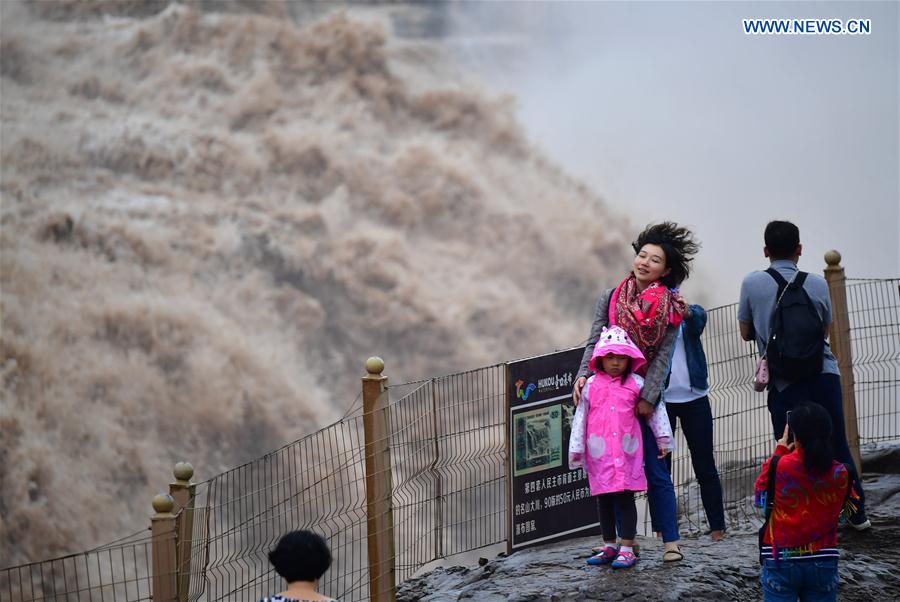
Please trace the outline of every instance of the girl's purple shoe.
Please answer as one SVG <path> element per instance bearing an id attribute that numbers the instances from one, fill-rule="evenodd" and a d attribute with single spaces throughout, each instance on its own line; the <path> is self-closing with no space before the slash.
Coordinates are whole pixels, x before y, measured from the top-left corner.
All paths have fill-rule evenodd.
<path id="1" fill-rule="evenodd" d="M 613 546 L 606 546 L 601 551 L 587 559 L 586 562 L 589 565 L 596 566 L 608 564 L 614 561 L 619 554 L 618 548 Z"/>
<path id="2" fill-rule="evenodd" d="M 632 552 L 619 552 L 616 558 L 611 564 L 612 568 L 630 568 L 634 566 L 638 559 Z"/>

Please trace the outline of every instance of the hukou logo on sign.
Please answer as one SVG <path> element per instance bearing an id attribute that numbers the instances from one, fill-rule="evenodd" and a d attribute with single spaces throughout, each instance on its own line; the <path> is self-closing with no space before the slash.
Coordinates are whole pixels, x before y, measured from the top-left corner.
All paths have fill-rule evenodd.
<path id="1" fill-rule="evenodd" d="M 574 380 L 572 372 L 566 372 L 562 374 L 558 373 L 549 377 L 540 378 L 537 383 L 539 392 L 543 392 L 561 389 L 570 388 Z"/>
<path id="2" fill-rule="evenodd" d="M 517 397 L 523 400 L 527 400 L 527 399 L 530 394 L 535 388 L 535 384 L 529 383 L 523 391 L 522 386 L 525 381 L 521 380 L 517 380 L 515 384 L 516 384 L 516 389 Z"/>

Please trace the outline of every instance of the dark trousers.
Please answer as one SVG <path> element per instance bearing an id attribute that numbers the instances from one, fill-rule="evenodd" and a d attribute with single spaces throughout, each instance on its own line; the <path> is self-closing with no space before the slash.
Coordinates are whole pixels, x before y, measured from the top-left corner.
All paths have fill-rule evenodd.
<path id="1" fill-rule="evenodd" d="M 821 374 L 811 379 L 791 384 L 780 393 L 773 388 L 768 393 L 768 407 L 776 440 L 782 437 L 786 423 L 786 413 L 802 402 L 806 401 L 818 404 L 828 412 L 832 423 L 832 434 L 831 438 L 835 460 L 844 463 L 849 470 L 854 489 L 859 496 L 858 514 L 865 515 L 865 501 L 863 489 L 851 455 L 845 432 L 845 423 L 843 413 L 841 384 L 839 376 L 834 374 Z"/>
<path id="2" fill-rule="evenodd" d="M 708 521 L 711 530 L 725 530 L 725 525 L 722 488 L 713 453 L 713 421 L 708 395 L 692 401 L 683 403 L 666 403 L 666 410 L 674 433 L 676 426 L 676 422 L 679 418 L 690 453 L 691 461 L 700 489 L 701 498 Z M 671 473 L 671 453 L 665 457 L 667 466 Z"/>
<path id="3" fill-rule="evenodd" d="M 602 494 L 597 497 L 602 536 L 605 541 L 612 541 L 616 539 L 617 521 L 619 528 L 619 534 L 622 539 L 630 540 L 635 538 L 637 527 L 637 512 L 634 497 L 634 492 L 630 491 Z"/>

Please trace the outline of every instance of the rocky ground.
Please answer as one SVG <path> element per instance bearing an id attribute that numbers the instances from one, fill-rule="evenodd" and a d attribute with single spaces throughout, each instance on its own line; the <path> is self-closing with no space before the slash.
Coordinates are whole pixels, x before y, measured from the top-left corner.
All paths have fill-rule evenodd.
<path id="1" fill-rule="evenodd" d="M 520 602 L 532 601 L 653 600 L 758 600 L 762 599 L 754 525 L 748 524 L 730 530 L 724 540 L 713 543 L 708 536 L 683 540 L 684 562 L 662 563 L 662 545 L 658 540 L 642 539 L 641 562 L 631 571 L 614 571 L 608 568 L 587 566 L 584 562 L 594 541 L 586 538 L 574 539 L 483 561 L 483 566 L 440 568 L 403 584 L 397 596 L 399 602 L 418 600 L 441 602 L 464 600 Z M 845 527 L 839 534 L 841 552 L 839 600 L 844 601 L 900 600 L 900 559 L 896 553 L 900 535 L 900 447 L 871 452 L 864 457 L 864 477 L 872 529 L 861 533 Z"/>

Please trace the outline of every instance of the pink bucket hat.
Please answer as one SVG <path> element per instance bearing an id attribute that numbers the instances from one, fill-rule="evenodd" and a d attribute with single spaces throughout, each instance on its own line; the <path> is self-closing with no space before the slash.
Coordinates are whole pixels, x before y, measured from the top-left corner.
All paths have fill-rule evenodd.
<path id="1" fill-rule="evenodd" d="M 601 371 L 597 363 L 597 358 L 611 354 L 619 354 L 633 358 L 629 368 L 631 372 L 635 372 L 646 363 L 644 356 L 640 350 L 633 342 L 625 330 L 618 326 L 614 326 L 610 328 L 603 328 L 600 337 L 595 346 L 588 368 L 595 372 Z"/>

